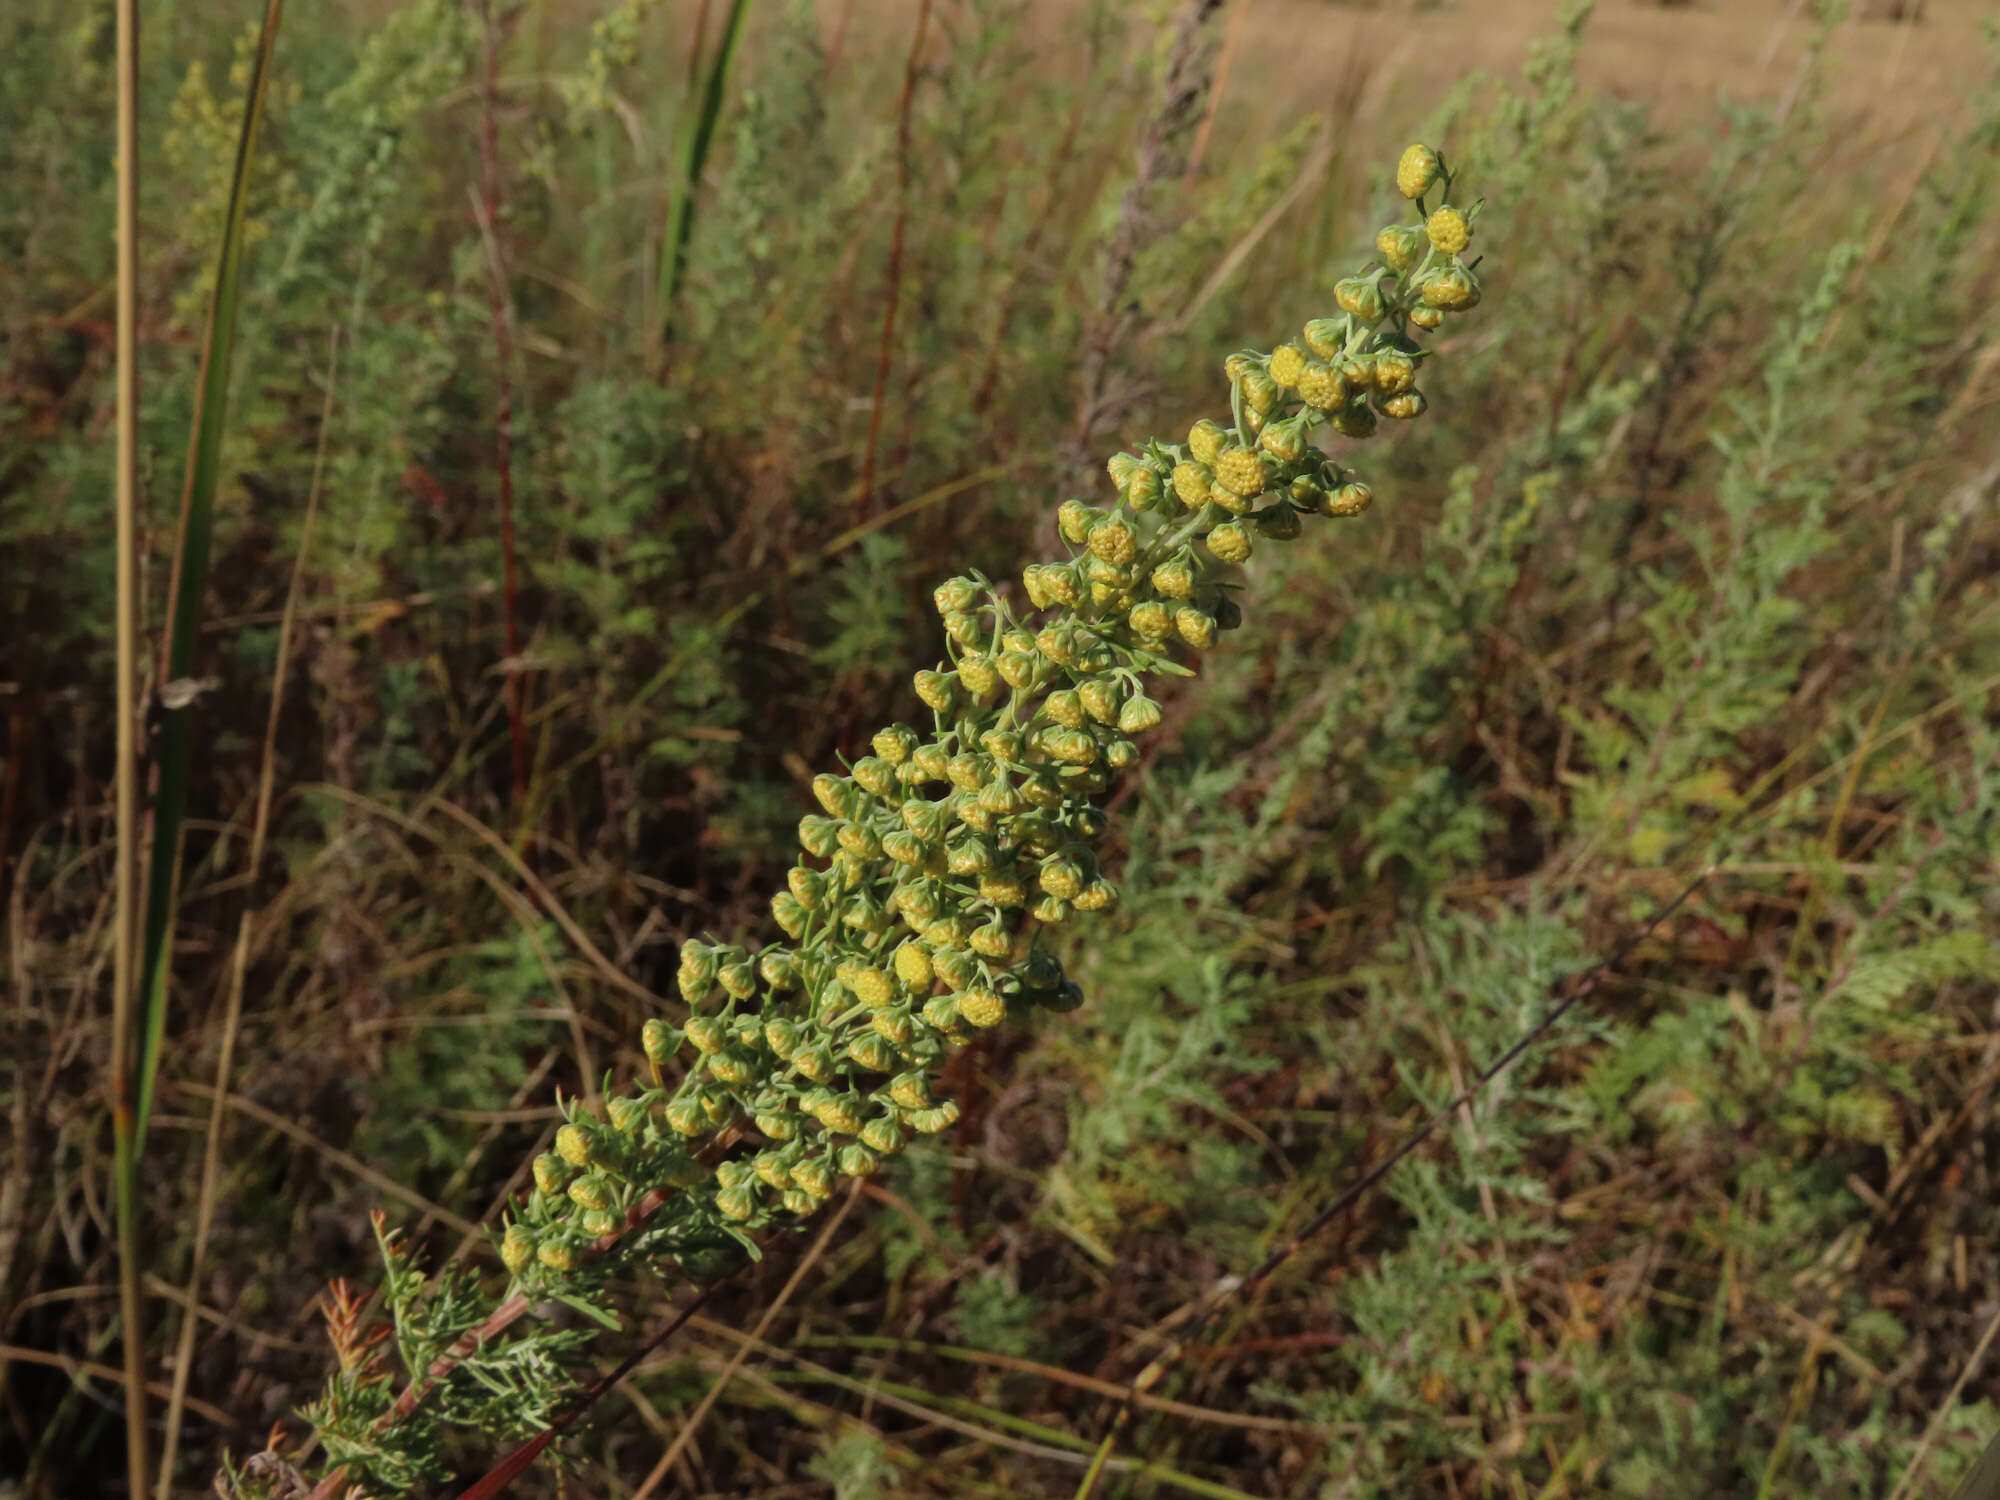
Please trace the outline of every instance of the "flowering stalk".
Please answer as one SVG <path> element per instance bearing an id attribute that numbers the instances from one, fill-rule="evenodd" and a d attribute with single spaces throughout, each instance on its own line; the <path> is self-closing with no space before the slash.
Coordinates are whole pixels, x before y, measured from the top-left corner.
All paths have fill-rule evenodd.
<path id="1" fill-rule="evenodd" d="M 788 941 L 759 948 L 691 941 L 682 950 L 677 983 L 691 1013 L 682 1027 L 654 1017 L 641 1033 L 655 1086 L 607 1098 L 602 1119 L 571 1102 L 552 1149 L 533 1162 L 534 1189 L 505 1228 L 500 1247 L 517 1307 L 552 1298 L 579 1307 L 615 1262 L 666 1258 L 700 1279 L 732 1241 L 755 1254 L 757 1231 L 797 1224 L 828 1200 L 840 1178 L 871 1175 L 918 1134 L 941 1132 L 959 1117 L 935 1076 L 953 1046 L 1036 1007 L 1068 1012 L 1083 1000 L 1040 934 L 1119 900 L 1093 852 L 1107 821 L 1093 802 L 1140 754 L 1134 740 L 1161 722 L 1147 679 L 1192 673 L 1174 653 L 1205 650 L 1242 620 L 1233 574 L 1261 542 L 1296 538 L 1308 516 L 1352 517 L 1369 508 L 1371 488 L 1313 443 L 1323 428 L 1354 439 L 1423 413 L 1420 335 L 1479 302 L 1475 269 L 1462 261 L 1480 205 L 1452 206 L 1450 173 L 1427 145 L 1404 152 L 1395 179 L 1419 218 L 1381 230 L 1375 259 L 1333 288 L 1338 314 L 1309 321 L 1297 342 L 1228 357 L 1229 420 L 1199 420 L 1180 444 L 1149 443 L 1110 459 L 1111 502 L 1064 501 L 1057 519 L 1069 556 L 1024 570 L 1025 611 L 983 576 L 954 577 L 935 589 L 948 658 L 914 677 L 929 725 L 895 724 L 873 736 L 870 754 L 812 784 L 821 811 L 800 821 L 801 855 L 770 908 Z M 422 1397 L 464 1421 L 467 1394 L 547 1374 L 571 1333 L 501 1340 L 454 1291 L 417 1298 L 400 1251 L 392 1253 L 392 1313 L 413 1385 L 395 1405 L 352 1370 L 310 1414 L 346 1480 L 389 1485 L 432 1470 L 433 1443 L 390 1433 L 423 1416 Z M 693 1054 L 684 1080 L 667 1088 L 659 1072 L 686 1048 Z M 547 1414 L 547 1394 L 506 1422 L 518 1430 Z"/>

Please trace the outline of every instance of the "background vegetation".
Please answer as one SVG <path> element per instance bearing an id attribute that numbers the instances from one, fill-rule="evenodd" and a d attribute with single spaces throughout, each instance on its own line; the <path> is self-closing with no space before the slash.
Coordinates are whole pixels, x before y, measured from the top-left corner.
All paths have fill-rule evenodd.
<path id="1" fill-rule="evenodd" d="M 949 0 L 917 6 L 753 5 L 732 64 L 677 273 L 670 203 L 729 6 L 353 0 L 288 16 L 261 143 L 210 590 L 172 1006 L 147 1171 L 151 1368 L 170 1382 L 181 1319 L 196 1318 L 177 1480 L 191 1494 L 318 1389 L 326 1280 L 374 1280 L 377 1204 L 436 1259 L 472 1255 L 570 1094 L 638 1068 L 637 1033 L 688 935 L 760 931 L 812 774 L 909 709 L 908 671 L 935 658 L 930 586 L 972 564 L 999 576 L 1048 551 L 1055 501 L 1102 482 L 1102 454 L 1208 411 L 1223 355 L 1296 330 L 1389 215 L 1385 165 L 1407 138 L 1438 139 L 1483 194 L 1486 304 L 1426 380 L 1435 415 L 1363 454 L 1377 507 L 1253 567 L 1258 613 L 1173 700 L 1153 757 L 1115 800 L 1127 904 L 1072 940 L 1083 1011 L 979 1044 L 954 1072 L 962 1123 L 871 1184 L 686 1442 L 681 1430 L 806 1251 L 778 1253 L 609 1396 L 572 1450 L 566 1495 L 1066 1495 L 1157 1326 L 1280 1243 L 1709 861 L 1720 870 L 1630 968 L 1189 1355 L 1138 1414 L 1103 1493 L 1349 1496 L 1944 1495 L 2000 1422 L 1986 1342 L 2000 1316 L 1993 1086 L 2000 1081 L 2000 555 L 1996 273 L 2000 55 L 1973 4 L 1821 25 L 1797 6 L 1355 9 L 1296 0 L 1232 0 L 1210 19 L 1209 86 L 1136 219 L 1124 203 L 1174 30 L 1167 7 Z M 0 855 L 9 996 L 0 1059 L 0 1491 L 111 1493 L 122 1481 L 106 1069 L 110 849 L 110 13 L 24 0 L 0 14 Z M 159 621 L 204 314 L 256 16 L 152 4 L 143 37 L 147 620 Z M 494 436 L 508 406 L 518 597 L 504 589 Z M 204 1151 L 223 1173 L 193 1301 L 185 1293 Z M 227 959 L 246 909 L 253 941 L 241 1021 L 226 1027 Z M 262 776 L 278 793 L 265 859 L 244 862 Z M 223 1139 L 205 1129 L 224 1042 L 236 1053 Z M 482 211 L 480 133 L 497 126 L 497 215 Z M 301 630 L 275 659 L 295 556 Z M 1107 251 L 1132 233 L 1130 279 L 1107 293 Z M 261 749 L 273 682 L 288 688 L 272 756 Z M 664 1289 L 622 1290 L 640 1328 Z"/>

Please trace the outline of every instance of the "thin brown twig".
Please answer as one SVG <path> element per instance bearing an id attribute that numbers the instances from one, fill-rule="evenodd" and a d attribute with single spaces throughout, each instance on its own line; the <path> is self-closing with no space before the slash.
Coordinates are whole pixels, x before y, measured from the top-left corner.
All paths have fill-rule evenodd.
<path id="1" fill-rule="evenodd" d="M 1190 184 L 1201 168 L 1244 30 L 1252 0 L 1234 0 L 1216 70 L 1215 79 L 1182 176 L 1184 185 Z"/>
<path id="2" fill-rule="evenodd" d="M 528 748 L 524 709 L 525 680 L 518 666 L 521 653 L 518 618 L 517 573 L 511 458 L 514 413 L 512 380 L 513 334 L 503 247 L 500 242 L 501 181 L 498 151 L 498 31 L 490 0 L 478 0 L 482 32 L 481 117 L 479 143 L 481 182 L 473 205 L 487 264 L 490 312 L 496 349 L 495 455 L 499 530 L 502 558 L 505 649 L 510 669 L 505 673 L 512 760 L 511 796 L 517 805 L 527 804 Z"/>
<path id="3" fill-rule="evenodd" d="M 198 1322 L 195 1315 L 207 1244 L 212 1227 L 226 1111 L 241 1016 L 255 904 L 247 901 L 240 917 L 231 966 L 222 1035 L 207 1128 L 193 1242 L 186 1285 L 187 1308 L 180 1327 L 156 1493 L 159 1500 L 169 1500 Z M 336 323 L 329 339 L 327 378 L 314 464 L 273 664 L 271 697 L 262 752 L 257 799 L 246 859 L 247 876 L 254 881 L 263 861 L 273 796 L 278 728 L 284 702 L 284 687 L 303 578 L 321 491 L 336 385 L 339 327 Z"/>
<path id="4" fill-rule="evenodd" d="M 838 1210 L 828 1220 L 777 1296 L 764 1311 L 748 1339 L 740 1343 L 736 1352 L 683 1425 L 677 1435 L 632 1495 L 632 1500 L 646 1500 L 696 1434 L 702 1423 L 753 1349 L 753 1340 L 760 1340 L 823 1255 L 832 1238 L 859 1199 L 863 1179 L 856 1178 Z"/>
<path id="5" fill-rule="evenodd" d="M 865 520 L 872 509 L 874 473 L 890 367 L 903 267 L 905 229 L 909 194 L 910 122 L 913 100 L 932 0 L 920 0 L 898 107 L 897 146 L 898 194 L 886 274 L 886 301 L 879 343 L 876 374 L 867 437 L 863 455 L 856 512 L 858 519 Z"/>
<path id="6" fill-rule="evenodd" d="M 1074 1500 L 1089 1500 L 1122 1429 L 1127 1425 L 1140 1397 L 1156 1383 L 1224 1308 L 1247 1296 L 1353 1207 L 1444 1122 L 1466 1105 L 1623 965 L 1636 950 L 1713 876 L 1718 867 L 1710 864 L 1609 957 L 1582 974 L 1567 995 L 1475 1077 L 1457 1096 L 1437 1109 L 1319 1213 L 1298 1234 L 1272 1251 L 1250 1274 L 1222 1285 L 1188 1321 L 1188 1327 L 1127 1384 L 1101 1441 L 1095 1462 L 1076 1492 Z"/>
<path id="7" fill-rule="evenodd" d="M 1127 189 L 1107 249 L 1102 286 L 1080 352 L 1077 416 L 1069 442 L 1066 467 L 1076 473 L 1090 466 L 1092 441 L 1121 398 L 1112 394 L 1111 367 L 1113 353 L 1138 319 L 1138 308 L 1129 305 L 1130 285 L 1140 253 L 1157 226 L 1150 204 L 1155 186 L 1165 180 L 1179 180 L 1186 169 L 1180 145 L 1194 125 L 1212 86 L 1213 68 L 1204 28 L 1223 0 L 1187 0 L 1178 18 L 1158 105 L 1138 143 L 1133 181 Z"/>

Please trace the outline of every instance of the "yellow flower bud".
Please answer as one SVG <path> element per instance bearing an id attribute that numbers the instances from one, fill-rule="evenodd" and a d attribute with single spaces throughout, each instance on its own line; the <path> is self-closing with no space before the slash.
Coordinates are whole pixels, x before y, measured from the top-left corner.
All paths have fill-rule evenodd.
<path id="1" fill-rule="evenodd" d="M 1432 211 L 1425 223 L 1425 233 L 1434 249 L 1441 255 L 1456 256 L 1468 246 L 1471 233 L 1470 223 L 1464 214 L 1456 207 L 1446 204 Z"/>
<path id="2" fill-rule="evenodd" d="M 1084 708 L 1079 692 L 1069 689 L 1064 689 L 1049 694 L 1043 704 L 1043 711 L 1058 724 L 1071 729 L 1080 727 L 1084 721 Z"/>
<path id="3" fill-rule="evenodd" d="M 1151 576 L 1152 586 L 1161 594 L 1171 599 L 1186 600 L 1193 598 L 1194 588 L 1194 573 L 1188 562 L 1178 558 L 1157 566 Z"/>
<path id="4" fill-rule="evenodd" d="M 1188 434 L 1187 443 L 1188 450 L 1197 462 L 1212 465 L 1223 450 L 1227 436 L 1225 429 L 1219 423 L 1204 417 L 1195 423 Z"/>
<path id="5" fill-rule="evenodd" d="M 1405 149 L 1399 161 L 1396 173 L 1396 186 L 1403 197 L 1413 200 L 1422 197 L 1437 180 L 1441 173 L 1442 165 L 1437 153 L 1427 145 L 1414 144 Z"/>
<path id="6" fill-rule="evenodd" d="M 659 1018 L 650 1018 L 644 1023 L 641 1033 L 642 1050 L 649 1061 L 656 1065 L 666 1065 L 678 1051 L 681 1036 L 666 1022 Z"/>
<path id="7" fill-rule="evenodd" d="M 1183 641 L 1196 648 L 1205 649 L 1213 644 L 1215 635 L 1215 619 L 1206 612 L 1191 606 L 1184 606 L 1176 614 L 1176 628 Z"/>
<path id="8" fill-rule="evenodd" d="M 924 669 L 915 674 L 913 681 L 916 692 L 925 704 L 941 715 L 949 716 L 955 711 L 958 702 L 956 674 Z"/>
<path id="9" fill-rule="evenodd" d="M 1255 451 L 1241 447 L 1230 447 L 1215 460 L 1215 486 L 1233 495 L 1248 498 L 1262 493 L 1268 484 L 1268 471 L 1262 457 Z"/>
<path id="10" fill-rule="evenodd" d="M 898 1125 L 886 1116 L 879 1116 L 868 1122 L 863 1128 L 860 1138 L 862 1144 L 882 1156 L 892 1156 L 900 1153 L 905 1143 L 903 1133 Z"/>
<path id="11" fill-rule="evenodd" d="M 1207 536 L 1206 543 L 1209 550 L 1222 561 L 1230 563 L 1243 563 L 1251 556 L 1252 544 L 1248 531 L 1242 526 L 1232 522 L 1217 527 Z"/>
<path id="12" fill-rule="evenodd" d="M 1171 635 L 1173 628 L 1171 615 L 1163 604 L 1156 601 L 1149 601 L 1133 607 L 1128 616 L 1128 622 L 1136 634 L 1146 640 L 1158 643 Z"/>
<path id="13" fill-rule="evenodd" d="M 583 1128 L 575 1124 L 567 1124 L 559 1128 L 554 1139 L 555 1152 L 572 1167 L 585 1167 L 591 1164 L 590 1138 Z"/>
<path id="14" fill-rule="evenodd" d="M 793 1164 L 791 1168 L 792 1179 L 798 1189 L 821 1201 L 830 1197 L 833 1189 L 833 1174 L 824 1159 L 815 1157 L 802 1160 Z"/>
<path id="15" fill-rule="evenodd" d="M 1427 403 L 1421 391 L 1413 389 L 1390 396 L 1379 403 L 1383 414 L 1393 419 L 1410 420 L 1420 416 L 1426 408 Z"/>
<path id="16" fill-rule="evenodd" d="M 1298 388 L 1301 398 L 1306 405 L 1320 411 L 1333 411 L 1342 407 L 1348 399 L 1348 382 L 1331 364 L 1316 361 L 1309 364 L 1301 377 Z"/>
<path id="17" fill-rule="evenodd" d="M 838 1158 L 840 1170 L 845 1175 L 855 1177 L 867 1177 L 878 1170 L 879 1161 L 875 1153 L 865 1146 L 856 1143 L 841 1149 Z"/>
<path id="18" fill-rule="evenodd" d="M 1088 546 L 1093 556 L 1105 562 L 1116 565 L 1130 562 L 1136 554 L 1136 542 L 1131 528 L 1121 521 L 1115 519 L 1100 523 L 1089 533 Z"/>
<path id="19" fill-rule="evenodd" d="M 903 1108 L 913 1110 L 934 1107 L 936 1100 L 930 1081 L 925 1074 L 918 1072 L 907 1072 L 895 1078 L 890 1085 L 890 1094 L 893 1101 Z"/>
<path id="20" fill-rule="evenodd" d="M 1330 498 L 1326 506 L 1326 513 L 1333 516 L 1353 516 L 1364 512 L 1372 502 L 1372 491 L 1367 484 L 1357 481 L 1350 481 L 1341 485 Z"/>
<path id="21" fill-rule="evenodd" d="M 1296 387 L 1307 363 L 1305 355 L 1296 345 L 1288 343 L 1280 346 L 1272 352 L 1268 366 L 1269 378 L 1281 388 L 1291 389 Z"/>
<path id="22" fill-rule="evenodd" d="M 1395 349 L 1389 349 L 1376 354 L 1373 363 L 1373 385 L 1376 392 L 1393 396 L 1413 389 L 1416 373 L 1416 362 L 1407 354 Z"/>
<path id="23" fill-rule="evenodd" d="M 1339 307 L 1363 324 L 1372 324 L 1382 317 L 1385 309 L 1380 287 L 1371 278 L 1349 277 L 1336 282 L 1335 299 Z"/>
<path id="24" fill-rule="evenodd" d="M 536 1262 L 536 1244 L 534 1235 L 523 1225 L 516 1223 L 507 1226 L 500 1250 L 500 1256 L 507 1270 L 518 1277 Z"/>
<path id="25" fill-rule="evenodd" d="M 999 995 L 990 989 L 974 988 L 958 996 L 958 1013 L 966 1023 L 981 1029 L 987 1029 L 999 1023 L 1005 1017 L 1005 1003 Z"/>
<path id="26" fill-rule="evenodd" d="M 1422 293 L 1425 303 L 1431 307 L 1448 311 L 1465 311 L 1478 304 L 1481 294 L 1476 277 L 1465 266 L 1451 265 L 1435 271 L 1424 279 Z"/>
<path id="27" fill-rule="evenodd" d="M 1187 509 L 1197 509 L 1207 501 L 1214 476 L 1206 464 L 1190 461 L 1183 461 L 1175 466 L 1172 476 L 1175 492 Z"/>
<path id="28" fill-rule="evenodd" d="M 1423 232 L 1413 225 L 1393 225 L 1383 228 L 1377 235 L 1375 245 L 1378 254 L 1384 263 L 1399 274 L 1405 273 L 1420 260 L 1423 248 Z"/>
<path id="29" fill-rule="evenodd" d="M 567 1272 L 574 1270 L 577 1264 L 574 1241 L 566 1235 L 558 1235 L 543 1240 L 537 1245 L 536 1255 L 541 1266 L 550 1271 Z"/>
<path id="30" fill-rule="evenodd" d="M 756 1200 L 753 1191 L 747 1187 L 734 1187 L 721 1190 L 715 1196 L 716 1209 L 727 1218 L 740 1222 L 749 1220 L 755 1212 Z"/>

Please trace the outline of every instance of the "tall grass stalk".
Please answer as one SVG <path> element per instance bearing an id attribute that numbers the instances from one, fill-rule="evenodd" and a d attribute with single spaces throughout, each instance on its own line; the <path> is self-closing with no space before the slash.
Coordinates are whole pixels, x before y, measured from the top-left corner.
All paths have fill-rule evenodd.
<path id="1" fill-rule="evenodd" d="M 732 0 L 705 77 L 694 117 L 679 130 L 677 166 L 672 178 L 659 277 L 659 316 L 662 323 L 654 344 L 663 346 L 672 341 L 675 306 L 685 277 L 700 184 L 707 163 L 750 1 Z"/>
<path id="2" fill-rule="evenodd" d="M 147 1489 L 143 1309 L 140 1302 L 139 1177 L 164 1034 L 193 705 L 198 694 L 190 680 L 210 546 L 220 447 L 226 423 L 229 369 L 234 346 L 249 179 L 283 0 L 269 0 L 249 78 L 203 350 L 176 544 L 158 699 L 161 707 L 150 854 L 136 995 L 130 986 L 128 879 L 137 835 L 132 683 L 135 642 L 137 346 L 137 14 L 129 0 L 119 10 L 118 480 L 119 664 L 118 966 L 114 1011 L 113 1112 L 121 1300 L 127 1395 L 128 1474 L 135 1499 Z"/>
<path id="3" fill-rule="evenodd" d="M 118 0 L 116 15 L 117 172 L 116 195 L 116 326 L 115 669 L 112 707 L 116 723 L 114 925 L 114 982 L 111 1051 L 111 1101 L 119 1166 L 119 1283 L 126 1398 L 127 1467 L 130 1495 L 142 1496 L 146 1477 L 145 1366 L 137 1234 L 137 1197 L 133 1189 L 135 1114 L 131 1075 L 135 979 L 136 865 L 138 834 L 138 690 L 137 599 L 138 423 L 137 344 L 138 259 L 138 0 Z"/>

